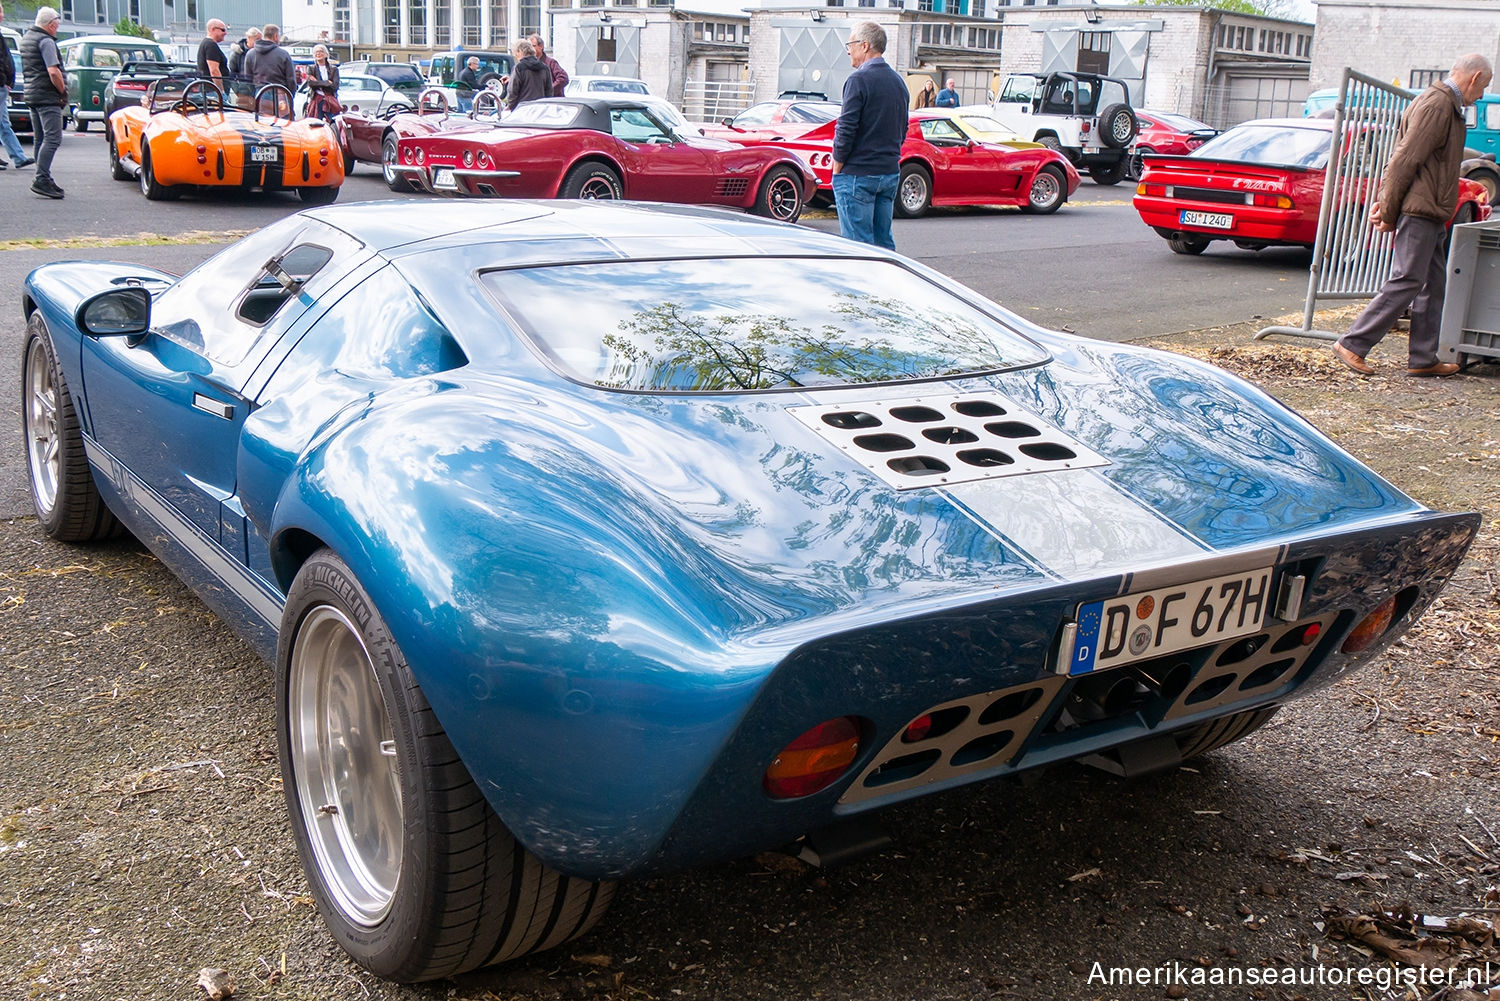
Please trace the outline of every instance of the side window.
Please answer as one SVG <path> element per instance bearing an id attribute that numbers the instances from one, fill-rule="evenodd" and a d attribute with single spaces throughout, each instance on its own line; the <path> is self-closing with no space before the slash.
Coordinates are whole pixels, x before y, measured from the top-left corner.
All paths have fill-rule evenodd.
<path id="1" fill-rule="evenodd" d="M 80 66 L 83 58 L 83 46 L 78 45 L 68 47 L 63 53 L 62 58 L 64 65 L 71 68 Z"/>
<path id="2" fill-rule="evenodd" d="M 1485 130 L 1500 130 L 1500 102 L 1484 104 Z"/>
<path id="3" fill-rule="evenodd" d="M 962 143 L 966 140 L 962 134 L 950 121 L 942 119 L 931 119 L 921 121 L 922 133 L 929 142 L 953 142 Z"/>
<path id="4" fill-rule="evenodd" d="M 322 272 L 333 254 L 327 247 L 318 245 L 312 235 L 322 231 L 318 224 L 311 223 L 300 231 L 276 225 L 247 236 L 232 248 L 203 264 L 158 297 L 152 308 L 152 327 L 157 333 L 220 365 L 234 366 L 247 359 L 271 321 L 296 317 L 314 301 L 315 293 L 301 287 Z M 287 307 L 293 301 L 299 306 L 294 310 Z"/>
<path id="5" fill-rule="evenodd" d="M 670 139 L 669 135 L 648 115 L 642 109 L 630 108 L 613 108 L 611 112 L 611 131 L 614 136 L 626 142 L 645 143 L 657 138 Z"/>
<path id="6" fill-rule="evenodd" d="M 468 362 L 466 356 L 439 320 L 429 311 L 394 266 L 388 266 L 367 279 L 332 306 L 316 325 L 318 336 L 304 342 L 313 349 L 333 353 L 315 368 L 336 373 L 342 378 L 415 377 L 450 370 Z"/>
<path id="7" fill-rule="evenodd" d="M 92 52 L 92 66 L 100 68 L 117 68 L 120 64 L 119 53 L 114 50 L 105 48 L 98 48 Z"/>
<path id="8" fill-rule="evenodd" d="M 745 127 L 768 124 L 776 108 L 775 103 L 764 103 L 752 107 L 741 113 L 734 120 L 735 126 Z"/>

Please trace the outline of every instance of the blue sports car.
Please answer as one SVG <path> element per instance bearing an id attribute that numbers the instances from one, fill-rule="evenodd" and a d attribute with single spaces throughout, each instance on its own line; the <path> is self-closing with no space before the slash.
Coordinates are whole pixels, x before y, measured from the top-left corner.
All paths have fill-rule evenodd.
<path id="1" fill-rule="evenodd" d="M 286 802 L 312 891 L 336 940 L 369 970 L 403 981 L 443 977 L 569 942 L 600 919 L 616 878 L 731 858 L 804 838 L 827 858 L 871 810 L 936 791 L 1079 757 L 1128 775 L 1164 768 L 1247 735 L 1290 700 L 1369 660 L 1409 627 L 1459 565 L 1480 519 L 1424 509 L 1250 384 L 1192 359 L 1045 331 L 908 260 L 817 232 L 699 207 L 503 201 L 369 204 L 313 209 L 257 231 L 182 278 L 136 265 L 68 261 L 38 268 L 26 282 L 23 380 L 26 457 L 40 526 L 54 538 L 86 543 L 128 528 L 272 662 Z"/>

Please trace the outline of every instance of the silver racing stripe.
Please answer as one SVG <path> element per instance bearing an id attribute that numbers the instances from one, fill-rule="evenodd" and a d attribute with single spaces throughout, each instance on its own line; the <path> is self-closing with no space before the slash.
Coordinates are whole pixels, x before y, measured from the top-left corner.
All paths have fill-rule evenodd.
<path id="1" fill-rule="evenodd" d="M 1163 564 L 1178 564 L 1200 560 L 1213 552 L 1207 546 L 1110 481 L 1096 469 L 1074 469 L 948 486 L 942 492 L 975 520 L 1023 552 L 1040 569 L 1064 580 L 1089 578 Z"/>

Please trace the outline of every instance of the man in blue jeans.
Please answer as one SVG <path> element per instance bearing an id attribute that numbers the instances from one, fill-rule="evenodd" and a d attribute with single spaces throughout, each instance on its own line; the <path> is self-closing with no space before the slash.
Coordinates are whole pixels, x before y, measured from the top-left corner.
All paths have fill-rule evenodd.
<path id="1" fill-rule="evenodd" d="M 832 184 L 842 237 L 895 250 L 891 227 L 900 170 L 900 150 L 908 128 L 909 93 L 902 79 L 883 59 L 887 35 L 877 23 L 867 21 L 856 24 L 845 47 L 855 71 L 846 81 L 833 146 Z"/>

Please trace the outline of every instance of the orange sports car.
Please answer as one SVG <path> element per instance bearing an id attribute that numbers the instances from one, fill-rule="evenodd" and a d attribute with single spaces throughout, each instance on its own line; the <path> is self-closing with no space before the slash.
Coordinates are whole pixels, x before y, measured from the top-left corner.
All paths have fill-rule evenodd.
<path id="1" fill-rule="evenodd" d="M 111 174 L 115 180 L 137 179 L 147 200 L 175 199 L 186 187 L 227 186 L 268 190 L 295 189 L 303 201 L 314 205 L 334 202 L 345 174 L 336 134 L 321 119 L 293 120 L 291 94 L 283 87 L 269 83 L 253 95 L 224 96 L 210 80 L 161 79 L 152 84 L 138 106 L 123 107 L 109 117 L 108 139 Z"/>

